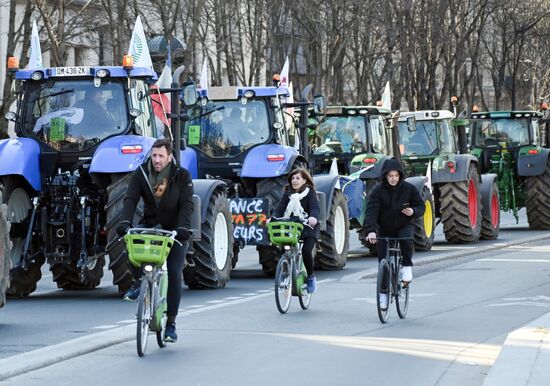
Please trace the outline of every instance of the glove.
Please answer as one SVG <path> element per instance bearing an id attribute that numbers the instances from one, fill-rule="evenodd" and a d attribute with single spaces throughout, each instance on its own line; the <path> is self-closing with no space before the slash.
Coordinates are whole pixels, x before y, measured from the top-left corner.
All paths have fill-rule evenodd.
<path id="1" fill-rule="evenodd" d="M 129 221 L 124 220 L 126 221 L 122 221 L 116 228 L 116 231 L 119 236 L 125 236 L 128 230 L 129 229 L 133 226 L 132 225 Z"/>
<path id="2" fill-rule="evenodd" d="M 176 232 L 177 232 L 176 239 L 181 242 L 182 242 L 186 241 L 190 239 L 191 233 L 187 228 L 183 227 L 177 227 Z"/>

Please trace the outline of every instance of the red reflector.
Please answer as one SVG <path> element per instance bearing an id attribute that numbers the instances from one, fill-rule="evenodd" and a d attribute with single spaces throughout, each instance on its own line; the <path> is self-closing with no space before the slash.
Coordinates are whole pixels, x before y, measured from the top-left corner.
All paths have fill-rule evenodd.
<path id="1" fill-rule="evenodd" d="M 375 158 L 365 158 L 364 160 L 363 158 L 363 163 L 369 164 L 373 164 L 377 162 L 377 159 Z"/>
<path id="2" fill-rule="evenodd" d="M 529 151 L 528 149 L 528 154 L 530 154 L 535 155 L 539 153 L 540 152 L 536 149 L 530 149 Z"/>
<path id="3" fill-rule="evenodd" d="M 453 174 L 457 171 L 456 170 L 455 168 L 450 168 L 450 173 Z"/>
<path id="4" fill-rule="evenodd" d="M 272 154 L 267 156 L 267 160 L 270 162 L 280 161 L 284 161 L 285 159 L 285 158 L 284 154 Z"/>
<path id="5" fill-rule="evenodd" d="M 121 147 L 121 150 L 122 154 L 138 154 L 142 152 L 143 150 L 142 146 L 140 145 L 125 145 Z"/>
<path id="6" fill-rule="evenodd" d="M 450 169 L 454 169 L 455 167 L 454 162 L 452 161 L 448 161 L 447 163 L 447 167 Z"/>

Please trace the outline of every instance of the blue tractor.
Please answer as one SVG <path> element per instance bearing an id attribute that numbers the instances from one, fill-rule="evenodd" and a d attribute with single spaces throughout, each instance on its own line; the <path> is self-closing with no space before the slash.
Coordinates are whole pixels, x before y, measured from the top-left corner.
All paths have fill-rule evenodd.
<path id="1" fill-rule="evenodd" d="M 268 276 L 274 274 L 280 251 L 268 242 L 265 223 L 273 208 L 280 200 L 290 172 L 297 167 L 308 168 L 309 149 L 307 139 L 309 102 L 288 102 L 289 89 L 276 85 L 265 87 L 215 87 L 199 90 L 201 103 L 193 107 L 189 113 L 191 120 L 183 132 L 188 148 L 187 159 L 181 163 L 189 165 L 189 170 L 195 170 L 198 177 L 224 182 L 228 188 L 226 193 L 230 200 L 234 242 L 232 253 L 233 267 L 237 262 L 239 250 L 246 245 L 256 245 L 263 270 Z M 345 197 L 338 186 L 339 176 L 313 176 L 322 206 L 321 231 L 321 240 L 316 259 L 317 268 L 326 269 L 341 269 L 346 263 L 349 244 L 348 215 Z M 302 94 L 307 96 L 309 89 Z M 322 97 L 315 100 L 320 103 Z"/>
<path id="2" fill-rule="evenodd" d="M 13 69 L 17 83 L 17 111 L 7 113 L 6 118 L 14 122 L 17 137 L 0 141 L 0 190 L 11 226 L 9 237 L 12 245 L 10 279 L 8 295 L 19 297 L 27 296 L 36 289 L 36 283 L 41 277 L 41 266 L 47 261 L 58 288 L 81 289 L 94 288 L 100 283 L 107 253 L 114 283 L 122 293 L 131 285 L 131 272 L 125 249 L 116 232 L 131 171 L 135 170 L 146 158 L 153 143 L 161 134 L 156 127 L 152 107 L 150 86 L 158 79 L 154 71 L 129 64 L 125 66 L 97 66 L 44 68 L 25 70 Z M 191 83 L 183 89 L 189 103 L 196 98 L 196 87 Z M 198 214 L 201 201 L 207 201 L 208 197 L 194 197 Z M 194 234 L 200 234 L 200 222 L 195 219 Z M 163 91 L 172 92 L 175 100 L 181 87 Z M 133 222 L 140 223 L 139 209 Z M 173 115 L 173 122 L 179 123 L 179 116 Z"/>

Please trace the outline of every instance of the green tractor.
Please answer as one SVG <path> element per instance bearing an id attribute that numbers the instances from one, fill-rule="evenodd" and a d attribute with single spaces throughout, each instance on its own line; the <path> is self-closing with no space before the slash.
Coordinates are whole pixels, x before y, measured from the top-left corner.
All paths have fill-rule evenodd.
<path id="1" fill-rule="evenodd" d="M 536 111 L 497 111 L 493 112 L 473 112 L 470 117 L 469 136 L 472 152 L 480 161 L 480 166 L 482 171 L 496 174 L 500 196 L 500 208 L 505 211 L 512 211 L 517 221 L 519 221 L 518 212 L 520 208 L 526 207 L 528 223 L 531 229 L 550 230 L 550 184 L 549 141 L 547 131 L 547 120 L 543 119 L 543 113 Z"/>
<path id="2" fill-rule="evenodd" d="M 407 176 L 425 176 L 425 183 L 421 193 L 426 205 L 426 211 L 423 217 L 415 223 L 415 248 L 421 250 L 430 250 L 433 244 L 435 226 L 442 222 L 446 241 L 453 243 L 476 242 L 480 239 L 497 239 L 500 227 L 499 194 L 495 173 L 482 174 L 480 162 L 476 156 L 468 153 L 466 130 L 468 120 L 456 119 L 454 113 L 444 110 L 426 110 L 407 113 L 402 113 L 398 123 L 402 163 Z"/>

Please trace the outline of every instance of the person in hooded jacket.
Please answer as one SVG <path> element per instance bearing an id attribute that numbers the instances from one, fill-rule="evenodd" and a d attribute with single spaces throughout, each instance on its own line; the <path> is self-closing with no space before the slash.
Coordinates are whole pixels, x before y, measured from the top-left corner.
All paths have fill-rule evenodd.
<path id="1" fill-rule="evenodd" d="M 300 168 L 292 170 L 288 177 L 288 184 L 285 189 L 282 199 L 272 213 L 272 217 L 279 218 L 298 217 L 305 223 L 301 237 L 303 241 L 302 251 L 303 261 L 308 275 L 307 280 L 307 291 L 312 294 L 316 289 L 316 279 L 313 272 L 314 266 L 314 260 L 313 251 L 320 236 L 320 226 L 318 222 L 320 211 L 320 206 L 314 186 L 313 179 L 307 170 Z"/>
<path id="2" fill-rule="evenodd" d="M 368 199 L 364 226 L 367 232 L 367 241 L 371 243 L 377 243 L 378 258 L 379 262 L 387 254 L 388 242 L 383 237 L 405 239 L 399 241 L 403 262 L 403 266 L 401 274 L 402 281 L 409 283 L 412 279 L 412 266 L 414 226 L 412 222 L 414 218 L 421 217 L 425 210 L 425 205 L 416 187 L 404 180 L 404 174 L 400 163 L 396 158 L 386 159 L 382 167 L 382 179 L 370 192 Z M 386 305 L 388 301 L 381 296 L 380 303 Z"/>
<path id="3" fill-rule="evenodd" d="M 176 239 L 182 244 L 174 243 L 167 259 L 168 282 L 167 297 L 167 323 L 164 340 L 168 342 L 175 342 L 177 338 L 175 327 L 175 321 L 178 311 L 182 290 L 182 275 L 190 236 L 191 220 L 194 209 L 192 198 L 194 192 L 192 179 L 190 173 L 184 168 L 178 167 L 172 153 L 172 145 L 170 139 L 159 139 L 153 143 L 150 157 L 132 173 L 122 213 L 122 219 L 117 228 L 117 233 L 123 237 L 132 226 L 131 222 L 141 197 L 144 203 L 144 212 L 141 227 L 154 227 L 159 225 L 166 230 L 175 230 L 177 234 Z M 139 295 L 141 269 L 132 266 L 134 284 L 124 296 L 124 300 L 136 300 Z"/>

